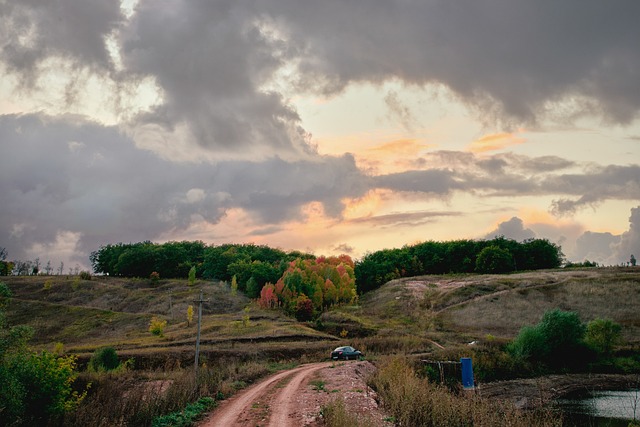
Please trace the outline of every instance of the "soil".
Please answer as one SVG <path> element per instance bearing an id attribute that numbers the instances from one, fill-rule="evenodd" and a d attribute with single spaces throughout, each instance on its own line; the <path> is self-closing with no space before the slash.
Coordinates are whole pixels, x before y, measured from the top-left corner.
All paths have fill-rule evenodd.
<path id="1" fill-rule="evenodd" d="M 259 383 L 244 390 L 221 404 L 199 427 L 277 426 L 285 427 L 309 426 L 313 427 L 322 426 L 321 407 L 336 399 L 343 399 L 348 413 L 367 418 L 375 426 L 386 427 L 394 425 L 384 420 L 388 418 L 378 405 L 375 392 L 367 386 L 366 379 L 376 368 L 368 361 L 347 361 L 345 362 L 325 362 L 308 364 L 270 376 Z"/>

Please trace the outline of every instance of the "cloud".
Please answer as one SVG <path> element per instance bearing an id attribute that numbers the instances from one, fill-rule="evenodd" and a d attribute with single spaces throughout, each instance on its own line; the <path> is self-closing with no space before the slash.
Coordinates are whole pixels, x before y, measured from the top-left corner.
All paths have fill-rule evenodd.
<path id="1" fill-rule="evenodd" d="M 437 218 L 444 217 L 459 216 L 463 214 L 460 212 L 448 212 L 444 211 L 440 212 L 435 212 L 422 211 L 418 212 L 411 212 L 393 213 L 381 215 L 374 215 L 355 218 L 350 219 L 349 222 L 353 224 L 364 223 L 376 227 L 413 227 L 433 221 Z"/>
<path id="2" fill-rule="evenodd" d="M 551 210 L 557 215 L 571 214 L 584 207 L 596 205 L 606 200 L 640 200 L 640 165 L 631 165 L 625 166 L 609 165 L 590 168 L 582 174 L 566 174 L 547 177 L 541 182 L 541 186 L 548 192 L 555 192 L 559 194 L 577 195 L 578 199 L 561 198 L 553 201 Z"/>
<path id="3" fill-rule="evenodd" d="M 35 1 L 5 2 L 0 7 L 0 37 L 3 41 L 0 59 L 7 69 L 19 77 L 22 86 L 29 87 L 34 85 L 39 74 L 47 68 L 47 59 L 60 58 L 70 62 L 76 68 L 91 68 L 95 70 L 114 70 L 113 63 L 105 41 L 123 22 L 119 2 L 96 0 L 66 0 L 54 2 L 39 2 Z"/>
<path id="4" fill-rule="evenodd" d="M 583 262 L 587 260 L 606 265 L 615 264 L 619 261 L 611 261 L 616 258 L 614 247 L 620 242 L 620 236 L 607 232 L 595 232 L 587 231 L 576 240 L 576 248 L 573 254 L 573 259 L 578 262 Z"/>
<path id="5" fill-rule="evenodd" d="M 497 228 L 486 235 L 484 239 L 491 239 L 495 237 L 502 236 L 508 239 L 519 241 L 535 238 L 537 237 L 535 232 L 528 228 L 525 229 L 523 221 L 517 217 L 512 217 L 511 219 L 500 223 Z"/>
<path id="6" fill-rule="evenodd" d="M 334 252 L 340 252 L 344 254 L 353 254 L 355 250 L 353 247 L 345 243 L 341 243 L 343 244 L 336 245 L 333 249 Z"/>
<path id="7" fill-rule="evenodd" d="M 221 220 L 229 209 L 241 209 L 249 213 L 256 224 L 274 225 L 304 217 L 302 209 L 311 202 L 319 202 L 328 216 L 340 217 L 344 208 L 343 199 L 362 197 L 368 189 L 368 178 L 359 172 L 352 157 L 348 155 L 339 157 L 319 156 L 311 160 L 288 162 L 276 157 L 260 162 L 243 161 L 208 163 L 171 162 L 148 151 L 137 148 L 130 139 L 116 128 L 104 126 L 76 117 L 54 118 L 42 115 L 0 115 L 0 138 L 6 151 L 12 155 L 0 157 L 0 194 L 4 194 L 0 214 L 0 240 L 16 260 L 34 253 L 30 248 L 52 248 L 61 235 L 75 235 L 77 253 L 85 256 L 105 243 L 153 239 L 176 230 L 184 230 L 199 220 L 214 224 Z"/>
<path id="8" fill-rule="evenodd" d="M 499 118 L 505 124 L 512 122 L 536 122 L 555 105 L 599 115 L 614 122 L 627 123 L 637 117 L 640 104 L 640 95 L 635 88 L 640 76 L 640 54 L 634 41 L 640 38 L 640 30 L 633 17 L 640 15 L 640 5 L 632 0 L 624 1 L 613 8 L 598 2 L 529 3 L 499 0 L 488 3 L 466 2 L 462 5 L 433 1 L 389 1 L 367 4 L 330 1 L 311 4 L 291 0 L 270 2 L 267 9 L 284 27 L 288 37 L 304 55 L 298 59 L 301 81 L 310 90 L 337 92 L 355 81 L 379 82 L 393 78 L 420 85 L 437 82 L 446 86 L 487 120 Z M 581 102 L 563 102 L 581 97 Z"/>
<path id="9" fill-rule="evenodd" d="M 640 206 L 631 209 L 631 213 L 629 219 L 629 230 L 623 233 L 620 237 L 620 241 L 614 245 L 615 254 L 618 260 L 623 261 L 628 261 L 633 254 L 637 259 L 640 253 Z"/>
<path id="10" fill-rule="evenodd" d="M 573 254 L 573 259 L 579 261 L 587 260 L 596 262 L 606 265 L 617 265 L 628 262 L 632 254 L 637 257 L 640 252 L 640 206 L 631 209 L 629 220 L 629 229 L 620 235 L 615 235 L 608 232 L 595 232 L 587 231 L 580 236 L 576 242 L 576 248 Z"/>
<path id="11" fill-rule="evenodd" d="M 153 81 L 159 98 L 153 106 L 131 118 L 132 133 L 139 144 L 149 143 L 150 132 L 167 140 L 167 145 L 188 143 L 217 153 L 221 158 L 262 159 L 275 153 L 286 159 L 313 156 L 314 149 L 297 113 L 287 99 L 300 92 L 334 94 L 353 84 L 395 81 L 420 87 L 433 84 L 448 87 L 455 97 L 475 111 L 481 121 L 502 123 L 505 130 L 515 123 L 539 123 L 549 117 L 593 114 L 611 122 L 627 124 L 639 116 L 640 93 L 635 89 L 640 78 L 640 52 L 634 42 L 640 38 L 640 28 L 633 19 L 640 14 L 640 4 L 633 0 L 624 0 L 613 8 L 605 3 L 573 1 L 538 4 L 497 0 L 485 4 L 469 1 L 458 7 L 445 2 L 394 0 L 374 3 L 325 1 L 312 3 L 289 0 L 246 0 L 211 2 L 177 0 L 166 2 L 140 0 L 131 16 L 125 16 L 118 1 L 66 0 L 54 2 L 5 2 L 0 10 L 1 66 L 25 88 L 33 87 L 41 77 L 56 77 L 56 69 L 75 76 L 66 80 L 69 103 L 85 96 L 82 80 L 97 74 L 122 102 L 140 83 Z M 411 112 L 392 91 L 385 98 L 390 109 L 407 129 L 415 122 Z"/>
<path id="12" fill-rule="evenodd" d="M 524 143 L 525 139 L 513 133 L 503 133 L 499 133 L 486 135 L 472 142 L 469 147 L 469 151 L 476 153 L 481 153 L 483 152 L 500 150 L 509 146 Z"/>

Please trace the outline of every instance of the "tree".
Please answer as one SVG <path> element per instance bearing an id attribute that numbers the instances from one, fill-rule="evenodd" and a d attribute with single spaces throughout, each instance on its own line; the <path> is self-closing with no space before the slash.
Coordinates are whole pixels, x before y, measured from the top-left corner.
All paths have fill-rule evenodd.
<path id="1" fill-rule="evenodd" d="M 187 326 L 190 326 L 191 322 L 192 324 L 194 314 L 194 310 L 193 305 L 189 305 L 187 308 Z"/>
<path id="2" fill-rule="evenodd" d="M 636 265 L 636 259 L 633 254 L 631 254 L 630 259 L 630 264 L 635 267 Z"/>
<path id="3" fill-rule="evenodd" d="M 49 352 L 33 353 L 28 350 L 27 343 L 33 334 L 33 329 L 22 325 L 9 327 L 3 311 L 10 302 L 11 293 L 6 284 L 0 282 L 0 414 L 1 412 L 0 425 L 48 425 L 47 421 L 75 408 L 86 395 L 86 391 L 79 393 L 73 390 L 73 383 L 77 377 L 75 356 L 59 356 Z"/>
<path id="4" fill-rule="evenodd" d="M 231 294 L 235 296 L 237 292 L 238 286 L 236 276 L 234 275 L 231 280 L 231 286 L 230 284 Z"/>
<path id="5" fill-rule="evenodd" d="M 515 270 L 514 260 L 512 254 L 507 250 L 494 245 L 491 245 L 481 250 L 476 259 L 476 271 L 480 273 L 489 273 L 493 274 L 510 272 Z"/>
<path id="6" fill-rule="evenodd" d="M 614 346 L 620 342 L 621 338 L 621 325 L 609 319 L 595 319 L 587 324 L 585 336 L 585 342 L 587 345 L 598 353 L 606 357 L 611 356 Z"/>
<path id="7" fill-rule="evenodd" d="M 167 324 L 167 321 L 159 318 L 155 316 L 154 315 L 150 321 L 149 328 L 149 330 L 152 334 L 161 337 L 165 336 L 164 335 L 164 330 Z"/>
<path id="8" fill-rule="evenodd" d="M 120 363 L 116 350 L 112 347 L 108 346 L 109 347 L 105 347 L 97 349 L 92 356 L 89 361 L 89 367 L 95 372 L 106 371 L 110 371 L 115 369 L 119 367 Z"/>
<path id="9" fill-rule="evenodd" d="M 533 327 L 529 326 L 523 327 L 518 335 L 509 346 L 510 353 L 517 359 L 528 363 L 532 366 L 536 366 L 541 370 L 549 369 L 554 370 L 571 366 L 577 366 L 584 362 L 588 352 L 580 351 L 585 349 L 583 340 L 585 333 L 585 327 L 580 320 L 577 314 L 556 309 L 545 313 L 539 323 Z"/>
<path id="10" fill-rule="evenodd" d="M 295 316 L 297 320 L 302 321 L 307 321 L 312 319 L 313 315 L 313 303 L 306 295 L 302 294 L 296 299 L 295 312 Z"/>
<path id="11" fill-rule="evenodd" d="M 188 278 L 189 286 L 193 286 L 195 284 L 196 276 L 196 267 L 194 266 L 192 266 L 189 271 Z"/>

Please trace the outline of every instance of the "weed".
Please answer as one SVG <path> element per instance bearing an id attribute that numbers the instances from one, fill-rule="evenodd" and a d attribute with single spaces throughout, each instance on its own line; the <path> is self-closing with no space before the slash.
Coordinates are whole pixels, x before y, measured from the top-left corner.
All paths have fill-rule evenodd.
<path id="1" fill-rule="evenodd" d="M 325 388 L 325 381 L 319 380 L 313 380 L 309 383 L 313 386 L 313 390 L 320 392 L 321 391 L 326 391 Z"/>
<path id="2" fill-rule="evenodd" d="M 320 415 L 323 419 L 326 426 L 331 427 L 342 427 L 346 426 L 361 427 L 368 427 L 376 425 L 371 419 L 365 416 L 359 416 L 349 412 L 342 398 L 336 398 L 325 405 L 321 407 Z"/>

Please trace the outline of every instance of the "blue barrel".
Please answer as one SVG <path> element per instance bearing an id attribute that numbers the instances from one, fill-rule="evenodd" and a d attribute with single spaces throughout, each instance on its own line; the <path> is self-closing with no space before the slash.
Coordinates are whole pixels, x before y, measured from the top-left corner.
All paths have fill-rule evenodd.
<path id="1" fill-rule="evenodd" d="M 461 358 L 460 360 L 462 367 L 462 383 L 464 389 L 474 389 L 474 380 L 473 373 L 472 362 L 471 358 Z"/>

